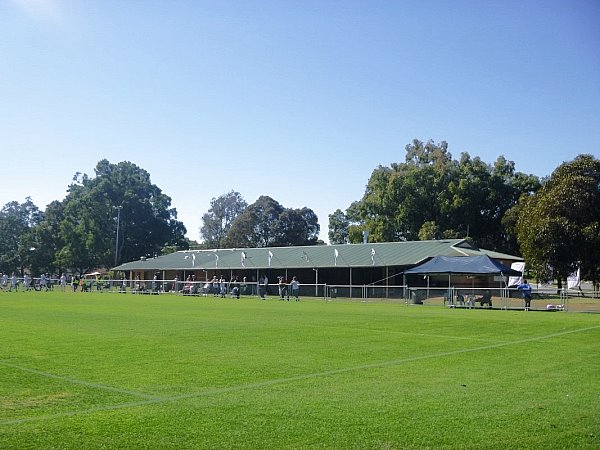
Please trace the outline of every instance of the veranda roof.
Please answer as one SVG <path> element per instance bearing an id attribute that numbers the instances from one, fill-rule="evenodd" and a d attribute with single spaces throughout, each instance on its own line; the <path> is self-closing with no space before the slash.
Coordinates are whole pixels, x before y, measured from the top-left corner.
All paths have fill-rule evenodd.
<path id="1" fill-rule="evenodd" d="M 111 269 L 121 271 L 178 270 L 200 270 L 229 269 L 238 270 L 261 269 L 357 267 L 413 266 L 436 256 L 444 256 L 465 258 L 472 255 L 483 256 L 489 251 L 479 249 L 464 239 L 449 239 L 447 240 L 413 241 L 401 242 L 307 246 L 231 249 L 197 250 L 181 251 L 153 258 L 146 258 L 123 264 Z M 496 253 L 501 259 L 517 261 L 522 259 L 511 255 Z"/>

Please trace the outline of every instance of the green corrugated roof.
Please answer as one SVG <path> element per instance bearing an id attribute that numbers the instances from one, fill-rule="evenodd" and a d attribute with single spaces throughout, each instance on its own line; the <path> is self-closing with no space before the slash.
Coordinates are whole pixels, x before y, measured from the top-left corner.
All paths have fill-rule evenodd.
<path id="1" fill-rule="evenodd" d="M 126 263 L 112 269 L 121 271 L 170 270 L 234 269 L 301 268 L 393 266 L 412 266 L 434 256 L 469 256 L 487 254 L 491 257 L 493 252 L 478 249 L 463 239 L 450 239 L 447 240 L 413 241 L 403 242 L 283 247 L 180 251 L 162 256 Z M 521 260 L 517 257 L 498 253 L 504 259 Z"/>

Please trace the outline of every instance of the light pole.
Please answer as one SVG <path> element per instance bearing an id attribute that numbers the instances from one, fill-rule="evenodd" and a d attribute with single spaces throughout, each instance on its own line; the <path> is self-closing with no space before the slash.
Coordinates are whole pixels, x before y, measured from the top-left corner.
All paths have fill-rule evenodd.
<path id="1" fill-rule="evenodd" d="M 113 207 L 118 210 L 117 211 L 117 221 L 116 234 L 115 255 L 115 267 L 117 266 L 118 262 L 118 252 L 119 234 L 120 216 L 120 212 L 122 208 L 122 206 L 116 206 L 118 207 Z"/>

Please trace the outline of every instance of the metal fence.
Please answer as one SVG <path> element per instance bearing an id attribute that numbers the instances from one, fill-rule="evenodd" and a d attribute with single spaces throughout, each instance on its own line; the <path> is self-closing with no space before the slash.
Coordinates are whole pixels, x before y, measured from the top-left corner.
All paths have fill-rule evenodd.
<path id="1" fill-rule="evenodd" d="M 263 286 L 256 282 L 243 283 L 238 281 L 218 282 L 170 280 L 165 279 L 147 280 L 112 279 L 89 277 L 64 279 L 51 277 L 18 278 L 2 277 L 0 281 L 0 290 L 6 292 L 68 290 L 75 292 L 113 292 L 139 294 L 229 297 L 254 296 L 260 298 L 294 299 L 289 284 L 282 285 L 274 284 Z M 408 305 L 441 306 L 452 308 L 489 308 L 510 310 L 527 308 L 520 292 L 513 288 L 411 287 L 402 285 L 347 285 L 301 284 L 297 296 L 329 301 L 392 302 Z M 534 288 L 533 295 L 529 309 L 534 310 L 559 311 L 563 310 L 595 312 L 600 312 L 600 292 L 589 289 L 558 290 L 554 287 Z"/>

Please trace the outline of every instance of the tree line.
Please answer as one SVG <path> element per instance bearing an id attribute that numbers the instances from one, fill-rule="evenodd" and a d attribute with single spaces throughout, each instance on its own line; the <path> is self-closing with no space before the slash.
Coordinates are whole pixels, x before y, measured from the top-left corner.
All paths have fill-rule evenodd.
<path id="1" fill-rule="evenodd" d="M 481 248 L 522 256 L 533 273 L 541 280 L 564 280 L 580 266 L 584 278 L 598 284 L 600 271 L 600 161 L 591 155 L 579 155 L 575 160 L 563 163 L 548 177 L 542 178 L 516 171 L 515 164 L 501 156 L 492 164 L 485 163 L 478 157 L 473 158 L 465 151 L 458 160 L 453 159 L 446 142 L 437 143 L 414 140 L 406 149 L 405 161 L 374 169 L 361 199 L 352 203 L 345 211 L 338 209 L 329 216 L 329 239 L 331 243 L 357 243 L 362 241 L 364 231 L 368 232 L 370 241 L 383 242 L 453 238 L 468 238 Z"/>
<path id="2" fill-rule="evenodd" d="M 515 164 L 500 156 L 494 164 L 487 164 L 478 157 L 473 158 L 467 153 L 462 153 L 459 160 L 453 160 L 445 141 L 439 144 L 414 140 L 406 149 L 405 163 L 393 163 L 390 167 L 379 166 L 372 173 L 362 199 L 352 204 L 344 213 L 338 209 L 330 218 L 330 242 L 360 242 L 364 230 L 368 230 L 370 239 L 379 242 L 469 237 L 483 248 L 518 254 L 518 243 L 502 221 L 506 212 L 516 205 L 521 196 L 534 194 L 541 186 L 540 178 L 515 171 Z"/>
<path id="3" fill-rule="evenodd" d="M 579 266 L 587 279 L 597 282 L 600 271 L 600 161 L 590 155 L 580 155 L 575 160 L 563 163 L 548 177 L 542 178 L 517 171 L 514 163 L 500 156 L 492 165 L 464 152 L 454 160 L 446 144 L 415 140 L 406 147 L 405 162 L 376 167 L 368 180 L 363 197 L 342 210 L 337 208 L 329 217 L 328 237 L 331 244 L 363 242 L 363 232 L 368 232 L 370 242 L 386 242 L 451 238 L 468 238 L 482 248 L 523 256 L 538 277 L 564 279 Z M 181 249 L 320 245 L 318 217 L 310 208 L 286 208 L 269 196 L 262 196 L 250 205 L 234 190 L 212 199 L 209 210 L 202 215 L 201 243 L 185 238 L 187 231 L 171 204 L 171 198 L 150 181 L 150 173 L 130 162 L 111 163 L 103 159 L 96 165 L 94 177 L 76 172 L 63 200 L 51 202 L 43 212 L 28 198 L 22 203 L 11 201 L 0 210 L 0 271 L 7 272 L 57 273 L 67 271 L 83 274 L 94 269 Z"/>
<path id="4" fill-rule="evenodd" d="M 245 248 L 274 247 L 324 244 L 319 238 L 320 227 L 317 216 L 312 209 L 306 207 L 298 209 L 285 208 L 275 200 L 268 196 L 260 196 L 255 203 L 248 205 L 239 192 L 232 191 L 217 198 L 212 198 L 210 210 L 202 216 L 202 224 L 200 231 L 203 242 L 202 247 L 211 249 L 226 248 Z"/>
<path id="5" fill-rule="evenodd" d="M 22 203 L 15 201 L 7 203 L 0 211 L 0 271 L 6 273 L 19 273 L 22 277 L 27 270 L 34 274 L 46 273 L 56 274 L 66 272 L 84 274 L 99 268 L 108 268 L 146 256 L 153 256 L 191 248 L 253 247 L 310 245 L 324 242 L 317 240 L 320 230 L 316 214 L 309 208 L 293 209 L 284 207 L 268 196 L 261 196 L 253 205 L 247 205 L 239 193 L 233 191 L 211 201 L 211 209 L 202 217 L 203 225 L 200 231 L 205 240 L 200 244 L 186 238 L 186 227 L 177 218 L 177 210 L 171 207 L 171 198 L 150 181 L 150 173 L 130 162 L 111 163 L 103 159 L 96 164 L 94 177 L 79 173 L 74 176 L 64 200 L 51 202 L 43 212 L 28 198 Z"/>
<path id="6" fill-rule="evenodd" d="M 115 262 L 132 260 L 144 255 L 158 254 L 167 245 L 186 247 L 186 228 L 177 218 L 177 212 L 171 205 L 171 199 L 150 181 L 149 173 L 130 162 L 110 163 L 103 159 L 95 167 L 95 178 L 77 172 L 68 188 L 65 199 L 53 201 L 42 212 L 28 197 L 24 203 L 14 201 L 7 204 L 0 211 L 0 269 L 4 272 L 18 271 L 23 275 L 26 269 L 34 274 L 70 272 L 84 274 L 96 268 L 113 266 Z M 119 242 L 114 234 L 119 226 Z"/>

